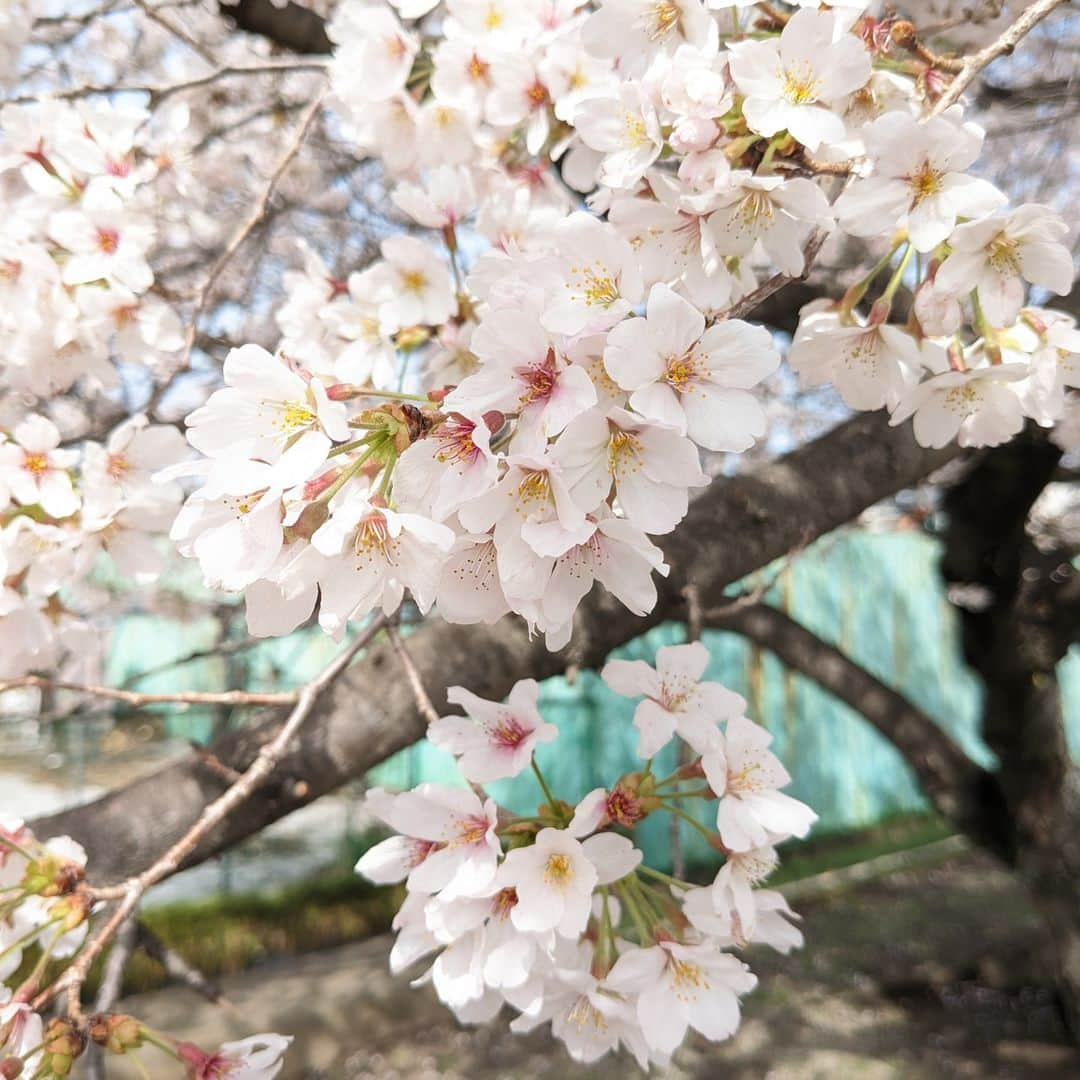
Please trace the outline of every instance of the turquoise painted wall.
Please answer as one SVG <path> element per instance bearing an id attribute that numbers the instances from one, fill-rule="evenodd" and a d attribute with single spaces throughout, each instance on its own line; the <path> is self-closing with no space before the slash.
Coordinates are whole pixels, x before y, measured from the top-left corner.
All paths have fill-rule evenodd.
<path id="1" fill-rule="evenodd" d="M 921 533 L 849 530 L 823 539 L 802 554 L 784 573 L 767 598 L 900 691 L 940 722 L 980 764 L 994 760 L 977 735 L 980 687 L 960 661 L 955 614 L 945 598 L 937 572 L 938 544 Z M 859 716 L 804 677 L 789 673 L 776 659 L 733 634 L 708 631 L 704 639 L 713 656 L 708 675 L 747 697 L 750 715 L 774 732 L 776 751 L 795 778 L 790 791 L 814 807 L 822 819 L 818 829 L 838 830 L 872 824 L 888 816 L 925 808 L 914 779 L 898 753 Z M 561 678 L 545 682 L 541 699 L 544 715 L 561 729 L 558 743 L 541 748 L 539 760 L 558 795 L 571 800 L 641 765 L 633 753 L 637 735 L 630 723 L 635 704 L 611 693 L 594 673 L 584 672 L 572 684 Z M 178 624 L 164 634 L 160 618 L 128 619 L 115 639 L 108 676 L 113 681 L 213 643 L 211 619 Z M 302 682 L 327 661 L 337 647 L 317 631 L 266 643 L 251 655 L 247 672 L 253 689 Z M 454 782 L 456 774 L 451 758 L 427 744 L 417 744 L 372 770 L 369 781 L 398 789 L 423 780 Z M 226 661 L 216 658 L 146 681 L 144 689 L 175 689 L 185 685 L 225 686 L 228 676 Z M 1080 758 L 1080 651 L 1075 650 L 1060 665 L 1073 752 Z M 530 775 L 497 785 L 496 796 L 517 811 L 532 809 L 539 800 L 538 786 Z M 658 646 L 683 640 L 682 626 L 664 625 L 620 651 L 622 656 L 652 660 Z M 209 711 L 194 709 L 170 717 L 171 731 L 186 738 L 207 738 L 214 721 Z M 653 857 L 662 858 L 667 842 L 667 817 L 644 823 L 642 838 Z M 687 857 L 705 853 L 700 840 L 689 830 Z M 656 768 L 670 772 L 675 748 L 670 746 Z"/>

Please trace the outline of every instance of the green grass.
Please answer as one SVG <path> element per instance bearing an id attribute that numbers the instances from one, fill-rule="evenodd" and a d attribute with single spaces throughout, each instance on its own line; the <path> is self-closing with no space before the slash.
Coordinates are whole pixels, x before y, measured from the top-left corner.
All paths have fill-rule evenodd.
<path id="1" fill-rule="evenodd" d="M 211 980 L 244 970 L 273 956 L 305 953 L 363 939 L 387 930 L 403 896 L 399 888 L 376 888 L 357 876 L 349 866 L 329 870 L 311 880 L 268 893 L 213 897 L 203 900 L 172 903 L 148 909 L 141 920 L 163 941 Z M 161 964 L 137 950 L 126 967 L 123 990 L 127 994 L 158 988 L 167 981 Z M 95 971 L 89 985 L 97 981 Z"/>

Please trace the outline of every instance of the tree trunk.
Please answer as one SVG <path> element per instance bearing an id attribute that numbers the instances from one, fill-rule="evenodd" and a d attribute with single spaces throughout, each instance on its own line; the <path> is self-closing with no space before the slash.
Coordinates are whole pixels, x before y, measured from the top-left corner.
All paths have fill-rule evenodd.
<path id="1" fill-rule="evenodd" d="M 989 451 L 946 496 L 947 525 L 942 570 L 961 615 L 965 661 L 981 676 L 985 690 L 982 720 L 983 737 L 997 756 L 1000 787 L 1008 812 L 1003 848 L 1053 934 L 1053 956 L 1063 1013 L 1074 1035 L 1080 1038 L 1080 772 L 1069 758 L 1056 666 L 1080 632 L 1080 579 L 1071 566 L 1072 553 L 1053 537 L 1041 536 L 1037 545 L 1027 533 L 1030 508 L 1054 475 L 1061 453 L 1040 430 L 1032 428 L 1004 447 Z"/>

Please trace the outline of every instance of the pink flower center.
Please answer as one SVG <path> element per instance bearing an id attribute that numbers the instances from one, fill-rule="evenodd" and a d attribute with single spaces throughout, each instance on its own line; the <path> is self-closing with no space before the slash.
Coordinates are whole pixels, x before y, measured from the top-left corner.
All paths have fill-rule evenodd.
<path id="1" fill-rule="evenodd" d="M 50 471 L 48 459 L 45 454 L 36 452 L 24 452 L 23 468 L 38 480 Z"/>
<path id="2" fill-rule="evenodd" d="M 474 439 L 475 423 L 464 418 L 452 418 L 443 423 L 432 435 L 439 447 L 435 456 L 437 461 L 443 464 L 460 462 L 470 464 L 482 454 Z"/>
<path id="3" fill-rule="evenodd" d="M 500 749 L 507 750 L 513 750 L 518 748 L 531 732 L 511 712 L 500 713 L 498 721 L 489 728 L 489 736 L 493 744 Z"/>
<path id="4" fill-rule="evenodd" d="M 97 235 L 97 243 L 100 251 L 105 254 L 113 254 L 118 250 L 120 238 L 119 233 L 116 229 L 99 227 L 96 231 Z"/>

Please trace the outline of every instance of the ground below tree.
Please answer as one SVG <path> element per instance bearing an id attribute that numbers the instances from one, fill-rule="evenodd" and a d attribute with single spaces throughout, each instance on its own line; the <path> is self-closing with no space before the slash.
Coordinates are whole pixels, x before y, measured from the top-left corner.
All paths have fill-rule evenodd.
<path id="1" fill-rule="evenodd" d="M 1048 1078 L 1080 1076 L 1080 1057 L 1068 1045 L 1052 993 L 1047 954 L 1052 946 L 1013 878 L 983 855 L 969 854 L 940 865 L 901 872 L 828 899 L 802 905 L 809 948 L 786 959 L 764 950 L 750 957 L 762 985 L 746 1004 L 744 1025 L 735 1041 L 719 1048 L 691 1039 L 666 1077 L 801 1080 L 820 1077 L 921 1078 L 956 1077 Z M 255 1030 L 279 1030 L 297 1036 L 282 1080 L 388 1078 L 470 1080 L 576 1076 L 614 1079 L 629 1075 L 626 1061 L 608 1060 L 593 1068 L 576 1068 L 546 1034 L 515 1038 L 503 1025 L 477 1031 L 460 1029 L 428 990 L 415 990 L 387 973 L 388 936 L 332 950 L 279 960 L 225 980 L 224 990 L 237 1009 L 231 1016 L 181 990 L 145 994 L 124 1003 L 151 1025 L 208 1044 Z"/>

